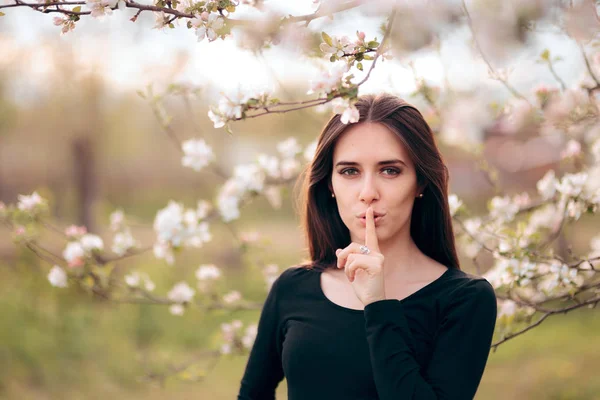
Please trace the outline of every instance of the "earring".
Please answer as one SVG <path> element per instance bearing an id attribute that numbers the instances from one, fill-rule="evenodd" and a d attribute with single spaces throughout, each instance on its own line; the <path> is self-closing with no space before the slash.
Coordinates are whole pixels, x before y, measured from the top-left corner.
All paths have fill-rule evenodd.
<path id="1" fill-rule="evenodd" d="M 335 197 L 334 193 L 331 193 L 331 197 L 334 198 Z"/>
<path id="2" fill-rule="evenodd" d="M 423 197 L 423 193 L 421 193 L 421 195 L 420 193 L 418 197 L 421 198 Z"/>

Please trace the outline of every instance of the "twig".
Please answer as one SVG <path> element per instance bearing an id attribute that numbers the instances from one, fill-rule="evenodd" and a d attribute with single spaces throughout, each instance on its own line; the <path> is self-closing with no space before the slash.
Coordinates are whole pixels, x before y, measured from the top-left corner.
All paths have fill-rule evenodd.
<path id="1" fill-rule="evenodd" d="M 528 99 L 522 95 L 506 81 L 506 79 L 499 78 L 496 71 L 486 56 L 482 49 L 476 34 L 472 19 L 465 2 L 465 0 L 462 0 L 462 6 L 466 16 L 469 28 L 472 34 L 475 45 L 482 58 L 487 65 L 489 69 L 493 72 L 497 79 L 516 97 L 526 101 L 529 105 L 533 107 Z"/>

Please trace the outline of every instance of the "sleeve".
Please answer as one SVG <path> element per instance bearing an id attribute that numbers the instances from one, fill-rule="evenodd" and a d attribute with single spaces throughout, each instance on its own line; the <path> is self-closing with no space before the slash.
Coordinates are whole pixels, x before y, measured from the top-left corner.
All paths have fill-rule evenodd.
<path id="1" fill-rule="evenodd" d="M 280 311 L 281 279 L 285 271 L 274 282 L 271 288 L 263 306 L 257 328 L 257 334 L 248 359 L 237 399 L 242 400 L 274 400 L 276 388 L 284 376 L 281 360 L 281 346 L 282 342 L 281 329 L 281 318 Z"/>
<path id="2" fill-rule="evenodd" d="M 488 357 L 496 321 L 497 305 L 494 289 L 486 279 L 476 279 L 454 291 L 444 312 L 434 340 L 431 359 L 426 369 L 422 370 L 415 358 L 412 346 L 412 336 L 400 301 L 394 299 L 382 300 L 368 304 L 365 308 L 365 327 L 376 388 L 381 400 L 413 399 L 418 400 L 450 399 L 454 400 L 473 399 L 481 380 Z"/>

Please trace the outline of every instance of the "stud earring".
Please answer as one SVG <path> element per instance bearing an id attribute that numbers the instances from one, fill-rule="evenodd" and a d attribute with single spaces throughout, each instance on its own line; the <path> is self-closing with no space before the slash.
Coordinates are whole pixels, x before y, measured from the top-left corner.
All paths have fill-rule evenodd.
<path id="1" fill-rule="evenodd" d="M 421 198 L 423 197 L 423 193 L 421 193 L 421 195 L 420 193 L 418 197 Z"/>
<path id="2" fill-rule="evenodd" d="M 331 197 L 334 198 L 335 197 L 334 193 L 331 193 Z"/>

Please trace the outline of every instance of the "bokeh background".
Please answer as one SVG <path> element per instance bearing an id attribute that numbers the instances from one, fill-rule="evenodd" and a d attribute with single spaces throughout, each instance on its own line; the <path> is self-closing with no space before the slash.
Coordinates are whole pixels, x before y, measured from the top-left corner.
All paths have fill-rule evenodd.
<path id="1" fill-rule="evenodd" d="M 305 96 L 308 80 L 318 72 L 319 60 L 298 58 L 293 49 L 274 49 L 256 52 L 244 47 L 244 39 L 198 43 L 183 25 L 171 30 L 153 30 L 153 16 L 144 12 L 135 24 L 119 11 L 102 21 L 84 20 L 69 34 L 61 37 L 50 16 L 28 10 L 10 9 L 0 21 L 0 202 L 14 203 L 18 195 L 36 191 L 49 200 L 55 226 L 83 224 L 110 243 L 109 214 L 121 207 L 131 222 L 133 235 L 148 247 L 155 239 L 152 223 L 157 211 L 173 199 L 192 207 L 200 199 L 213 199 L 222 180 L 212 173 L 197 173 L 181 166 L 181 153 L 157 121 L 151 104 L 136 93 L 151 84 L 157 93 L 163 93 L 171 82 L 196 93 L 188 96 L 165 96 L 164 107 L 173 118 L 172 129 L 181 140 L 202 136 L 214 149 L 219 167 L 230 172 L 235 165 L 255 160 L 258 153 L 275 153 L 277 143 L 294 136 L 303 147 L 313 141 L 331 113 L 327 108 L 310 109 L 235 123 L 233 136 L 214 128 L 207 116 L 208 106 L 216 103 L 220 93 L 248 86 L 269 88 L 288 101 Z M 257 321 L 259 311 L 217 312 L 206 314 L 191 309 L 182 316 L 171 315 L 165 306 L 109 303 L 83 294 L 74 288 L 62 290 L 51 287 L 46 278 L 49 266 L 24 247 L 13 244 L 11 231 L 0 225 L 0 399 L 161 399 L 172 398 L 233 399 L 247 359 L 243 356 L 224 356 L 214 364 L 199 362 L 177 374 L 172 368 L 200 357 L 205 349 L 218 349 L 221 342 L 220 324 L 235 319 L 245 322 Z M 420 79 L 444 91 L 450 88 L 469 101 L 447 115 L 463 134 L 475 134 L 484 147 L 481 158 L 439 137 L 438 143 L 451 173 L 451 192 L 456 194 L 475 212 L 485 212 L 487 200 L 497 192 L 481 170 L 481 159 L 496 169 L 503 194 L 535 193 L 535 184 L 549 168 L 567 172 L 576 166 L 560 163 L 561 145 L 539 140 L 532 132 L 508 137 L 474 126 L 480 100 L 503 102 L 511 95 L 499 83 L 489 78 L 487 69 L 469 43 L 469 31 L 465 28 L 452 32 L 438 46 L 404 55 L 379 65 L 360 93 L 390 91 L 419 106 L 434 128 L 439 121 L 418 92 Z M 596 309 L 586 309 L 550 318 L 537 328 L 502 345 L 491 356 L 477 395 L 477 399 L 599 399 L 600 317 Z M 259 266 L 274 263 L 283 270 L 307 256 L 295 207 L 296 193 L 290 185 L 279 208 L 273 208 L 265 198 L 258 197 L 233 225 L 212 224 L 213 243 L 178 255 L 175 267 L 155 259 L 151 252 L 116 263 L 121 274 L 134 269 L 148 272 L 162 293 L 179 280 L 192 278 L 199 264 L 215 263 L 226 273 L 222 290 L 237 289 L 248 299 L 262 301 L 266 294 Z M 555 69 L 570 86 L 587 79 L 578 46 L 552 29 L 535 36 L 512 53 L 494 60 L 500 68 L 512 67 L 511 83 L 529 96 L 540 84 L 556 85 L 547 69 L 535 62 L 546 47 L 565 59 Z M 364 10 L 341 14 L 333 21 L 313 21 L 313 29 L 352 36 L 358 28 L 376 36 L 381 17 Z M 598 217 L 584 216 L 575 229 L 567 229 L 557 242 L 557 251 L 587 252 L 590 238 L 598 233 Z M 258 231 L 266 244 L 241 252 L 231 237 L 232 228 L 238 233 Z M 297 14 L 310 12 L 310 0 L 293 5 L 277 1 L 281 10 Z M 48 234 L 46 245 L 60 254 L 65 242 Z M 463 269 L 475 273 L 471 260 L 462 257 Z M 285 380 L 278 389 L 277 398 L 286 399 Z"/>

